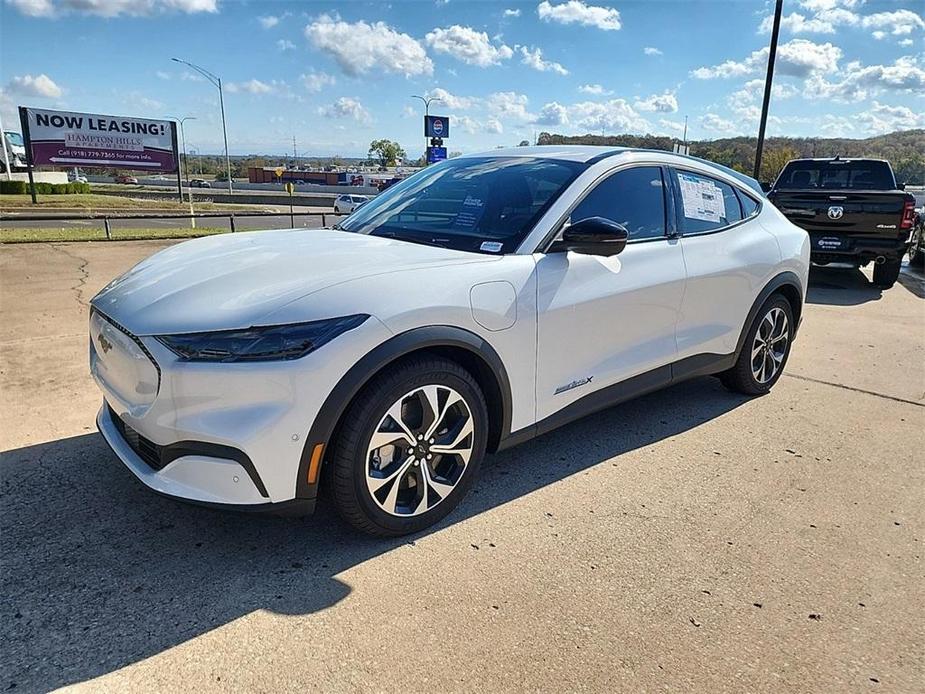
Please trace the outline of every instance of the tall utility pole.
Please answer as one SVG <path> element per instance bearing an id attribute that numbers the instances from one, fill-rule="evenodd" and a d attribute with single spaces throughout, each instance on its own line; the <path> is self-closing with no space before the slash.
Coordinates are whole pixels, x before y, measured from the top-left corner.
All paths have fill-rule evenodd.
<path id="1" fill-rule="evenodd" d="M 293 149 L 293 162 L 294 166 L 298 166 L 297 150 L 296 143 L 296 138 L 294 135 L 292 139 Z"/>
<path id="2" fill-rule="evenodd" d="M 753 178 L 758 179 L 760 173 L 769 105 L 771 94 L 774 68 L 782 13 L 783 0 L 776 0 L 775 9 L 767 67 L 763 102 L 756 151 Z"/>
<path id="3" fill-rule="evenodd" d="M 233 195 L 233 184 L 231 175 L 230 160 L 228 145 L 226 123 L 223 96 L 222 82 L 220 78 L 207 70 L 189 62 L 175 57 L 170 60 L 186 65 L 195 70 L 205 77 L 213 86 L 217 87 L 219 93 L 225 153 L 226 167 L 226 171 L 229 193 Z"/>
<path id="4" fill-rule="evenodd" d="M 418 95 L 411 95 L 411 98 L 415 98 L 420 100 L 424 103 L 425 107 L 425 119 L 429 114 L 429 104 L 438 101 L 444 101 L 438 97 L 426 97 Z M 426 134 L 425 137 L 425 149 L 424 153 L 425 157 L 425 166 L 426 164 L 426 157 L 428 142 Z"/>

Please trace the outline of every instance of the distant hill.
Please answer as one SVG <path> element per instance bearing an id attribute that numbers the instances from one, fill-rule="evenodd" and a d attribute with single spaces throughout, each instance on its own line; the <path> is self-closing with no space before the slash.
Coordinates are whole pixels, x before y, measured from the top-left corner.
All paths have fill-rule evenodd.
<path id="1" fill-rule="evenodd" d="M 878 158 L 890 161 L 900 182 L 920 184 L 925 183 L 925 129 L 894 132 L 864 139 L 836 138 L 795 138 L 773 137 L 766 139 L 761 176 L 762 181 L 772 181 L 784 164 L 792 158 L 841 156 Z M 713 140 L 689 142 L 692 155 L 729 166 L 750 175 L 752 171 L 757 140 L 748 136 Z M 606 136 L 592 135 L 569 136 L 542 132 L 536 142 L 541 145 L 580 144 L 637 147 L 671 151 L 677 139 L 671 137 L 647 135 L 643 136 L 629 135 Z"/>

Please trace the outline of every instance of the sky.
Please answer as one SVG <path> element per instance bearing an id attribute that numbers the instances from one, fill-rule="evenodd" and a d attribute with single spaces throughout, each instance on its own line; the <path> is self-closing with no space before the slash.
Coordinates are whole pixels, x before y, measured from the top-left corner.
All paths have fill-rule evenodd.
<path id="1" fill-rule="evenodd" d="M 396 139 L 411 155 L 423 151 L 423 103 L 411 95 L 437 96 L 430 113 L 450 117 L 449 151 L 472 152 L 531 140 L 540 132 L 681 135 L 687 117 L 690 140 L 756 134 L 765 75 L 773 3 L 768 0 L 707 1 L 551 0 L 520 2 L 497 0 L 393 0 L 389 2 L 284 2 L 232 0 L 0 0 L 0 114 L 5 129 L 18 129 L 17 105 L 142 117 L 191 116 L 184 125 L 189 148 L 212 154 L 223 151 L 217 89 L 194 71 L 170 60 L 173 56 L 200 65 L 223 79 L 231 154 L 291 154 L 293 136 L 300 156 L 364 156 L 372 139 Z M 922 0 L 785 0 L 767 135 L 863 137 L 895 130 L 925 127 L 925 4 Z"/>

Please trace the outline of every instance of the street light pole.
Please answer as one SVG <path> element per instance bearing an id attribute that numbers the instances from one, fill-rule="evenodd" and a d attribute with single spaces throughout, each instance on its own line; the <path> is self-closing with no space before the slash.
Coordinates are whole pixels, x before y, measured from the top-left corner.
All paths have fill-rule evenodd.
<path id="1" fill-rule="evenodd" d="M 201 74 L 218 89 L 220 101 L 220 107 L 222 122 L 226 164 L 226 171 L 229 194 L 233 194 L 233 184 L 231 174 L 230 159 L 228 147 L 227 131 L 223 97 L 222 79 L 201 67 L 184 60 L 173 57 L 171 60 L 188 66 Z"/>
<path id="2" fill-rule="evenodd" d="M 180 118 L 169 116 L 167 117 L 179 123 L 180 127 L 182 149 L 183 153 L 183 162 L 186 182 L 190 209 L 190 214 L 194 215 L 193 204 L 193 197 L 190 184 L 189 171 L 189 163 L 186 146 L 184 124 L 186 120 L 194 120 L 197 118 L 192 116 L 187 116 Z M 191 218 L 192 228 L 195 228 L 195 218 Z"/>
<path id="3" fill-rule="evenodd" d="M 411 95 L 411 98 L 415 98 L 420 100 L 424 103 L 425 107 L 425 120 L 429 113 L 429 107 L 430 103 L 438 101 L 444 101 L 439 97 L 426 97 L 419 95 Z M 425 133 L 425 167 L 426 163 L 427 137 Z"/>
<path id="4" fill-rule="evenodd" d="M 772 87 L 772 83 L 782 12 L 783 0 L 776 0 L 770 46 L 768 59 L 763 101 L 756 151 L 753 178 L 758 180 L 760 174 L 768 113 Z"/>

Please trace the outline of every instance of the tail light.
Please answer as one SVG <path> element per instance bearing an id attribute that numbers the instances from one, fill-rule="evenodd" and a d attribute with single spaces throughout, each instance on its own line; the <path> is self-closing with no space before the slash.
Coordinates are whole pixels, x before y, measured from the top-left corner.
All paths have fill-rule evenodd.
<path id="1" fill-rule="evenodd" d="M 900 230 L 909 230 L 913 228 L 915 202 L 912 200 L 907 200 L 904 204 L 903 212 L 900 224 Z"/>

